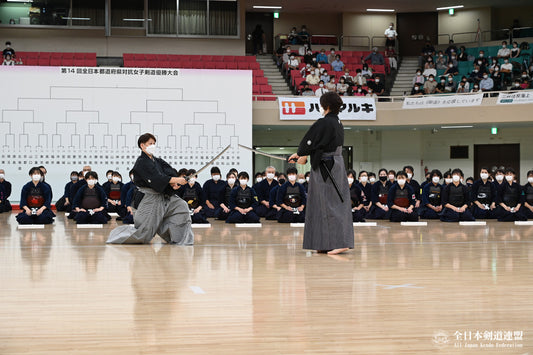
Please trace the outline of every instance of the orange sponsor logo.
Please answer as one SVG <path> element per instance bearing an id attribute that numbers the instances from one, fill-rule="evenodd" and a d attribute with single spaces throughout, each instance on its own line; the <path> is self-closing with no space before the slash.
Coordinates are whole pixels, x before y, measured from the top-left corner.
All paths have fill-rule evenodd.
<path id="1" fill-rule="evenodd" d="M 285 115 L 305 115 L 306 113 L 305 104 L 304 102 L 292 101 L 282 101 L 282 113 Z"/>

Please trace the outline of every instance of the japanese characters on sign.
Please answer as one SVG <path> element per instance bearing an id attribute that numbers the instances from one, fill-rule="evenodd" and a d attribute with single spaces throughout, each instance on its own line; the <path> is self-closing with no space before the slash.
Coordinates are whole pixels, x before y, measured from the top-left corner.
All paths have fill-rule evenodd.
<path id="1" fill-rule="evenodd" d="M 280 116 L 280 120 L 316 120 L 322 117 L 320 113 L 320 97 L 278 97 Z M 376 108 L 375 99 L 371 97 L 342 97 L 344 103 L 339 114 L 340 120 L 376 120 Z"/>

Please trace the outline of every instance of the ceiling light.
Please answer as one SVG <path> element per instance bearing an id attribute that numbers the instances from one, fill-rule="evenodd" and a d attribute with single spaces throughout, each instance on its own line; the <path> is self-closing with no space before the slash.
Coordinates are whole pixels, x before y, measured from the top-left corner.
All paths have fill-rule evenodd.
<path id="1" fill-rule="evenodd" d="M 144 19 L 140 19 L 128 18 L 124 18 L 123 21 L 138 22 L 143 22 L 146 20 Z M 148 21 L 152 21 L 152 19 L 148 19 Z"/>
<path id="2" fill-rule="evenodd" d="M 32 0 L 6 0 L 9 2 L 17 2 L 26 3 L 30 3 L 34 1 Z"/>
<path id="3" fill-rule="evenodd" d="M 254 9 L 282 9 L 282 6 L 263 6 L 259 5 L 261 6 L 253 6 Z"/>
<path id="4" fill-rule="evenodd" d="M 367 12 L 393 12 L 396 10 L 392 9 L 366 9 Z"/>
<path id="5" fill-rule="evenodd" d="M 69 20 L 73 20 L 86 21 L 90 21 L 91 19 L 92 18 L 76 17 L 62 17 L 62 19 Z"/>
<path id="6" fill-rule="evenodd" d="M 442 7 L 436 8 L 437 11 L 442 10 L 457 9 L 460 8 L 464 8 L 464 5 L 456 5 L 458 6 L 454 6 Z"/>
<path id="7" fill-rule="evenodd" d="M 459 126 L 441 126 L 442 129 L 454 129 L 469 128 L 473 128 L 473 126 L 471 125 L 463 125 Z"/>

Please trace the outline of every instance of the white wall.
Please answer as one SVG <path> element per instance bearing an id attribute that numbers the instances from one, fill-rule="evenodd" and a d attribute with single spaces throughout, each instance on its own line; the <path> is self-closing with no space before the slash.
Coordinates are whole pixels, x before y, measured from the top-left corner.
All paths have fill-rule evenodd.
<path id="1" fill-rule="evenodd" d="M 457 9 L 454 15 L 450 16 L 447 11 L 439 11 L 438 16 L 438 34 L 449 34 L 450 36 L 454 33 L 471 32 L 476 32 L 478 28 L 478 24 L 477 19 L 479 19 L 481 28 L 482 31 L 491 30 L 491 25 L 492 17 L 491 19 L 492 8 L 488 7 L 483 8 L 467 9 Z M 455 40 L 456 43 L 469 42 L 473 41 L 472 35 L 463 35 L 461 36 L 457 36 Z M 449 42 L 446 37 L 439 37 L 439 44 L 445 44 Z"/>

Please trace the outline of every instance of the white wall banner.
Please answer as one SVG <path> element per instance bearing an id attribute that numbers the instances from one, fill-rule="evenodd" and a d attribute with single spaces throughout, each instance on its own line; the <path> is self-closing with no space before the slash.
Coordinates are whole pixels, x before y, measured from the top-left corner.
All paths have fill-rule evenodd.
<path id="1" fill-rule="evenodd" d="M 498 97 L 497 104 L 529 104 L 533 103 L 533 91 L 521 91 L 523 90 L 511 93 L 499 93 Z"/>
<path id="2" fill-rule="evenodd" d="M 213 164 L 220 167 L 224 176 L 231 167 L 252 173 L 252 153 L 242 149 L 238 145 L 252 146 L 252 80 L 250 71 L 149 69 L 137 68 L 86 68 L 3 66 L 0 70 L 0 76 L 10 87 L 0 95 L 0 168 L 5 169 L 6 179 L 13 184 L 12 202 L 19 201 L 21 188 L 29 179 L 28 172 L 31 167 L 43 165 L 49 170 L 45 180 L 52 185 L 54 202 L 60 198 L 72 171 L 81 171 L 84 165 L 90 165 L 99 175 L 99 183 L 105 182 L 105 173 L 108 169 L 120 171 L 124 182 L 129 181 L 128 173 L 140 153 L 137 144 L 138 136 L 149 131 L 156 136 L 158 149 L 156 154 L 176 168 L 198 169 L 229 145 L 232 146 Z M 209 168 L 198 177 L 202 180 L 210 177 Z M 205 90 L 206 81 L 216 90 Z"/>
<path id="3" fill-rule="evenodd" d="M 280 120 L 316 120 L 321 119 L 319 97 L 278 97 L 280 117 Z M 344 104 L 339 115 L 340 120 L 376 120 L 376 110 L 375 99 L 371 97 L 343 97 L 342 98 Z"/>
<path id="4" fill-rule="evenodd" d="M 437 108 L 476 106 L 481 105 L 483 97 L 483 93 L 477 93 L 475 94 L 451 95 L 439 95 L 416 97 L 405 97 L 403 105 L 403 109 Z"/>

